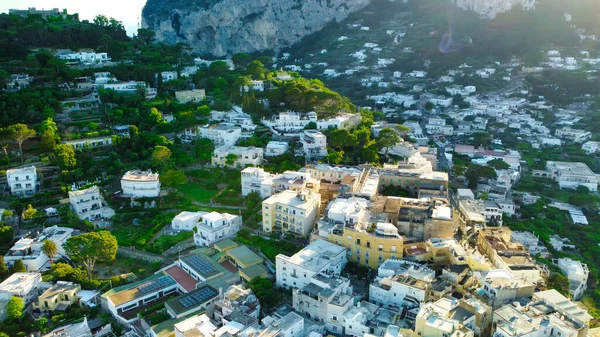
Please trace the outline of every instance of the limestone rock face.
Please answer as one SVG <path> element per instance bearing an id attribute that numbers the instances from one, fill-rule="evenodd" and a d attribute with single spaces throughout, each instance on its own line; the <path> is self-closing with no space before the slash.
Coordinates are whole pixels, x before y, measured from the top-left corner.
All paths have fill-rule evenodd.
<path id="1" fill-rule="evenodd" d="M 299 41 L 304 37 L 321 29 L 328 23 L 334 21 L 338 22 L 369 4 L 371 0 L 169 0 L 148 0 L 142 14 L 142 26 L 155 31 L 157 40 L 168 44 L 187 43 L 195 52 L 221 57 L 240 52 L 250 53 L 269 50 L 278 51 Z"/>
<path id="2" fill-rule="evenodd" d="M 521 5 L 523 9 L 530 10 L 535 8 L 537 0 L 452 0 L 453 3 L 464 10 L 470 10 L 479 14 L 482 18 L 493 19 L 499 14 L 510 11 L 516 6 Z"/>

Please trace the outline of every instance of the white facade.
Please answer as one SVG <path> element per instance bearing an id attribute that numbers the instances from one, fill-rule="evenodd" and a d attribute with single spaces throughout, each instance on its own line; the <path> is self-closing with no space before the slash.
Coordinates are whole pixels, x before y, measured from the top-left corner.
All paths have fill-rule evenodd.
<path id="1" fill-rule="evenodd" d="M 321 195 L 310 191 L 294 191 L 286 190 L 263 201 L 263 230 L 270 233 L 279 228 L 285 232 L 289 231 L 306 237 L 312 229 L 318 215 L 321 201 Z"/>
<path id="2" fill-rule="evenodd" d="M 582 150 L 586 152 L 587 155 L 592 154 L 598 152 L 600 149 L 600 142 L 594 141 L 588 141 L 582 145 Z"/>
<path id="3" fill-rule="evenodd" d="M 241 228 L 242 224 L 242 217 L 226 213 L 209 212 L 202 215 L 196 225 L 197 230 L 194 234 L 194 242 L 197 246 L 208 247 L 219 241 L 229 238 L 234 237 Z"/>
<path id="4" fill-rule="evenodd" d="M 592 192 L 596 192 L 598 189 L 598 179 L 596 175 L 586 164 L 577 162 L 562 162 L 548 161 L 546 164 L 546 170 L 550 172 L 554 181 L 558 182 L 560 188 L 575 189 L 579 186 L 585 186 Z"/>
<path id="5" fill-rule="evenodd" d="M 322 133 L 318 131 L 314 130 L 305 130 L 300 138 L 302 145 L 303 151 L 306 157 L 313 158 L 322 158 L 327 156 L 327 140 L 326 136 Z"/>
<path id="6" fill-rule="evenodd" d="M 132 170 L 124 174 L 121 180 L 121 185 L 124 195 L 126 195 L 140 198 L 153 197 L 158 197 L 160 193 L 160 188 L 161 186 L 158 173 L 153 173 L 149 171 Z"/>
<path id="7" fill-rule="evenodd" d="M 234 146 L 235 144 L 241 136 L 242 131 L 241 127 L 229 125 L 219 124 L 221 125 L 209 125 L 198 128 L 200 137 L 210 139 L 214 143 L 216 147 L 225 146 Z"/>
<path id="8" fill-rule="evenodd" d="M 500 269 L 489 271 L 483 283 L 483 286 L 481 290 L 483 295 L 490 300 L 493 305 L 497 306 L 519 300 L 522 298 L 531 297 L 537 285 L 523 278 L 516 277 L 507 270 Z"/>
<path id="9" fill-rule="evenodd" d="M 171 222 L 171 229 L 178 231 L 193 231 L 197 224 L 201 219 L 203 214 L 206 214 L 206 212 L 195 212 L 183 211 L 173 218 Z"/>
<path id="10" fill-rule="evenodd" d="M 61 258 L 59 257 L 66 254 L 62 246 L 73 233 L 73 229 L 63 227 L 53 226 L 45 229 L 37 236 L 33 238 L 29 237 L 25 237 L 20 239 L 12 246 L 4 257 L 5 262 L 8 266 L 12 266 L 18 260 L 22 261 L 28 271 L 40 271 L 49 267 L 49 258 L 42 251 L 43 241 L 47 239 L 53 241 L 56 245 L 58 249 L 58 254 L 53 258 Z"/>
<path id="11" fill-rule="evenodd" d="M 440 106 L 446 108 L 450 107 L 452 105 L 453 99 L 452 97 L 447 97 L 440 96 L 436 97 L 433 97 L 429 99 L 429 102 L 437 106 Z"/>
<path id="12" fill-rule="evenodd" d="M 38 184 L 37 175 L 35 166 L 30 166 L 32 167 L 28 167 L 17 169 L 10 169 L 6 171 L 7 183 L 10 189 L 12 194 L 18 196 L 31 196 L 37 192 Z"/>
<path id="13" fill-rule="evenodd" d="M 89 220 L 91 221 L 111 217 L 115 213 L 109 208 L 104 206 L 103 200 L 100 194 L 100 190 L 96 185 L 83 190 L 73 191 L 69 191 L 69 201 L 72 208 L 81 220 Z"/>
<path id="14" fill-rule="evenodd" d="M 333 118 L 329 119 L 317 120 L 317 130 L 339 129 L 345 129 L 350 130 L 360 124 L 362 118 L 360 114 L 353 114 L 345 113 L 337 116 Z"/>
<path id="15" fill-rule="evenodd" d="M 255 91 L 264 92 L 265 90 L 265 86 L 263 81 L 261 80 L 251 80 L 248 85 L 245 85 L 243 89 L 244 89 L 244 92 Z"/>
<path id="16" fill-rule="evenodd" d="M 275 115 L 270 119 L 263 119 L 261 122 L 272 130 L 281 134 L 290 133 L 299 133 L 307 127 L 310 122 L 317 123 L 317 114 L 314 112 L 310 112 L 307 114 L 303 114 L 296 112 L 289 111 L 287 112 L 282 112 L 277 115 Z"/>
<path id="17" fill-rule="evenodd" d="M 263 160 L 263 149 L 255 147 L 222 146 L 221 147 L 215 148 L 211 160 L 212 165 L 221 167 L 226 166 L 239 168 L 249 166 L 257 166 L 261 164 Z M 235 154 L 236 158 L 232 163 L 228 163 L 227 156 Z"/>
<path id="18" fill-rule="evenodd" d="M 564 128 L 556 130 L 555 135 L 556 137 L 568 140 L 577 143 L 581 143 L 589 140 L 592 136 L 591 132 L 583 130 L 575 129 L 568 127 L 564 127 Z"/>
<path id="19" fill-rule="evenodd" d="M 105 63 L 111 61 L 111 59 L 106 52 L 101 53 L 89 52 L 79 52 L 77 53 L 72 53 L 60 55 L 57 55 L 59 59 L 67 61 L 77 61 L 84 64 L 92 64 Z"/>
<path id="20" fill-rule="evenodd" d="M 166 82 L 177 79 L 178 77 L 178 75 L 176 71 L 164 71 L 162 72 L 161 73 L 161 78 L 163 83 Z"/>
<path id="21" fill-rule="evenodd" d="M 409 275 L 395 275 L 379 279 L 369 285 L 369 300 L 372 302 L 388 308 L 409 308 L 419 307 L 421 303 L 426 301 L 429 297 L 430 283 L 422 280 L 417 279 Z"/>
<path id="22" fill-rule="evenodd" d="M 273 187 L 273 175 L 265 171 L 261 168 L 252 167 L 246 167 L 241 173 L 242 196 L 246 196 L 251 193 L 255 192 L 260 194 L 261 198 L 265 199 L 272 195 Z"/>
<path id="23" fill-rule="evenodd" d="M 18 272 L 13 274 L 0 284 L 0 300 L 9 301 L 13 296 L 22 298 L 26 306 L 32 303 L 42 291 L 38 288 L 42 281 L 42 277 L 40 273 L 34 272 L 22 273 Z"/>
<path id="24" fill-rule="evenodd" d="M 112 136 L 105 136 L 103 137 L 99 137 L 83 139 L 71 140 L 65 141 L 64 143 L 71 146 L 76 150 L 82 150 L 88 148 L 93 148 L 107 146 L 112 145 L 113 141 Z"/>
<path id="25" fill-rule="evenodd" d="M 584 293 L 587 288 L 588 277 L 589 275 L 589 270 L 586 264 L 583 264 L 579 261 L 568 258 L 561 258 L 555 261 L 555 262 L 561 270 L 566 275 L 569 280 L 570 288 L 570 292 L 574 300 L 580 300 L 583 296 Z"/>
<path id="26" fill-rule="evenodd" d="M 348 199 L 341 198 L 337 198 L 330 202 L 326 211 L 326 216 L 329 221 L 344 224 L 357 224 L 366 222 L 370 214 L 368 210 L 370 203 L 366 200 L 362 198 L 353 197 Z"/>
<path id="27" fill-rule="evenodd" d="M 280 156 L 284 154 L 289 151 L 289 145 L 287 142 L 275 141 L 270 141 L 266 146 L 264 155 L 267 157 L 271 157 Z"/>
<path id="28" fill-rule="evenodd" d="M 323 240 L 317 239 L 297 253 L 290 257 L 280 254 L 276 258 L 276 286 L 282 288 L 302 288 L 306 286 L 316 274 L 321 273 L 339 276 L 347 263 L 346 252 L 345 248 Z"/>

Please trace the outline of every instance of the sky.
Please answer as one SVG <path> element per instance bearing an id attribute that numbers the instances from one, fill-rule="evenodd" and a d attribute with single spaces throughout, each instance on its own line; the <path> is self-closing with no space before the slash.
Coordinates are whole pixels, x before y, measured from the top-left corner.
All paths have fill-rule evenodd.
<path id="1" fill-rule="evenodd" d="M 53 8 L 66 9 L 70 14 L 79 13 L 80 20 L 91 20 L 97 15 L 102 14 L 110 18 L 111 17 L 123 22 L 125 28 L 130 36 L 137 32 L 138 24 L 138 20 L 141 20 L 141 12 L 146 0 L 105 0 L 95 1 L 73 0 L 0 0 L 0 12 L 8 12 L 8 9 L 26 9 L 30 7 L 35 7 L 38 9 L 49 9 Z"/>

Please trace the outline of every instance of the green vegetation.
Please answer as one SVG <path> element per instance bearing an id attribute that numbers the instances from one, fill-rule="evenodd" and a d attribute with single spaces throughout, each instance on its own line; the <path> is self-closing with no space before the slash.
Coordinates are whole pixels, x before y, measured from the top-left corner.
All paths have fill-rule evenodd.
<path id="1" fill-rule="evenodd" d="M 275 257 L 279 254 L 284 254 L 290 256 L 296 253 L 302 248 L 297 246 L 299 245 L 286 241 L 269 240 L 257 235 L 252 235 L 246 230 L 243 229 L 238 232 L 238 236 L 234 239 L 243 244 L 256 247 L 268 258 L 273 262 L 275 261 Z"/>
<path id="2" fill-rule="evenodd" d="M 72 261 L 82 264 L 86 268 L 89 280 L 93 278 L 93 272 L 96 262 L 104 262 L 114 260 L 117 250 L 117 239 L 109 231 L 100 231 L 96 232 L 86 233 L 69 238 L 64 246 L 65 251 Z"/>

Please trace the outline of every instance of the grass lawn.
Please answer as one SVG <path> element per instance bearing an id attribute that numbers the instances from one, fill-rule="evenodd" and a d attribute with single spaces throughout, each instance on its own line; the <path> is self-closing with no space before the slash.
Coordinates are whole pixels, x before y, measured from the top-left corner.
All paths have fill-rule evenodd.
<path id="1" fill-rule="evenodd" d="M 218 191 L 215 189 L 211 189 L 201 185 L 195 184 L 186 184 L 177 188 L 179 192 L 183 194 L 185 197 L 197 202 L 206 203 L 210 202 L 210 199 L 215 196 Z"/>
<path id="2" fill-rule="evenodd" d="M 189 239 L 193 237 L 193 232 L 181 232 L 174 236 L 168 235 L 163 235 L 156 239 L 152 245 L 153 249 L 159 252 L 163 252 L 180 242 Z"/>

